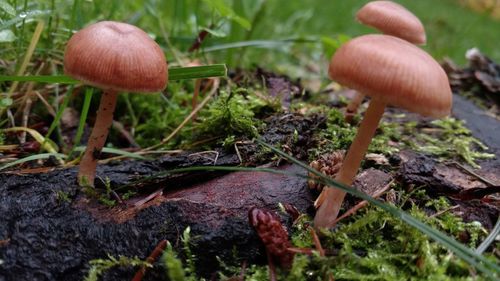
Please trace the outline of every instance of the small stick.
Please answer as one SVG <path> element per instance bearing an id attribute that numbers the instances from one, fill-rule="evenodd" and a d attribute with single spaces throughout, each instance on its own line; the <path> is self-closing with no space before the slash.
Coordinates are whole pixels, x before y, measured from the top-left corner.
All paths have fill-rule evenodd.
<path id="1" fill-rule="evenodd" d="M 325 257 L 325 252 L 322 246 L 318 236 L 315 230 L 311 226 L 310 230 L 315 246 L 316 249 L 321 257 Z M 333 276 L 333 273 L 330 272 L 328 275 L 328 281 L 332 281 L 335 280 Z"/>
<path id="2" fill-rule="evenodd" d="M 429 216 L 430 218 L 434 218 L 443 214 L 449 211 L 454 210 L 460 207 L 459 205 L 455 205 L 455 206 L 450 207 L 435 213 Z"/>
<path id="3" fill-rule="evenodd" d="M 334 224 L 336 224 L 341 220 L 352 215 L 358 211 L 360 209 L 368 205 L 368 201 L 364 200 L 359 203 L 347 211 L 342 215 L 337 218 L 334 222 Z M 373 195 L 373 198 L 377 198 L 379 197 L 387 191 L 394 182 L 394 180 L 391 180 L 388 184 L 383 187 L 383 188 Z"/>
<path id="4" fill-rule="evenodd" d="M 452 162 L 452 163 L 466 172 L 475 177 L 484 183 L 489 186 L 495 186 L 495 184 L 489 180 L 481 176 L 470 169 L 466 167 L 455 161 Z"/>
<path id="5" fill-rule="evenodd" d="M 147 259 L 145 261 L 152 265 L 165 249 L 167 245 L 168 241 L 167 240 L 163 240 L 158 243 L 158 244 Z M 146 267 L 142 266 L 136 273 L 132 280 L 133 281 L 141 281 L 146 271 Z"/>
<path id="6" fill-rule="evenodd" d="M 313 250 L 309 248 L 304 248 L 290 247 L 286 249 L 292 253 L 307 254 L 305 255 L 311 256 L 313 254 Z"/>
<path id="7" fill-rule="evenodd" d="M 325 256 L 325 252 L 322 246 L 318 236 L 313 228 L 310 228 L 310 232 L 313 239 L 313 241 L 315 245 L 316 250 L 318 251 L 320 256 L 323 257 Z"/>

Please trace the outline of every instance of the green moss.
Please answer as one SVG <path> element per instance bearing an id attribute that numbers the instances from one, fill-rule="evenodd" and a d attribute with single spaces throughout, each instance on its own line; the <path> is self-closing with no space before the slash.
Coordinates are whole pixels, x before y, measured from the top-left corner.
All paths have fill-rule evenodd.
<path id="1" fill-rule="evenodd" d="M 355 137 L 357 132 L 357 127 L 351 125 L 344 120 L 344 114 L 339 110 L 334 108 L 327 111 L 327 128 L 319 132 L 316 137 L 318 141 L 319 145 L 316 149 L 312 149 L 310 155 L 311 159 L 316 159 L 319 155 L 341 149 L 343 150 L 347 150 Z M 399 143 L 402 138 L 402 129 L 401 125 L 397 123 L 381 122 L 373 139 L 368 149 L 368 152 L 373 153 L 380 153 L 386 155 L 390 155 L 399 151 Z M 355 118 L 359 121 L 359 115 Z"/>
<path id="2" fill-rule="evenodd" d="M 362 214 L 354 217 L 350 223 L 341 225 L 336 232 L 328 234 L 329 243 L 340 246 L 340 254 L 334 258 L 336 266 L 334 270 L 336 280 L 472 280 L 468 265 L 451 254 L 437 243 L 428 239 L 428 237 L 409 225 L 381 210 L 371 207 Z M 474 238 L 470 239 L 469 246 L 475 247 L 479 237 L 484 237 L 484 229 L 475 223 L 465 223 L 458 217 L 450 213 L 445 213 L 436 217 L 430 216 L 416 205 L 410 205 L 409 213 L 424 222 L 457 238 L 466 230 Z M 425 207 L 432 209 L 436 212 L 445 211 L 450 207 L 445 198 L 434 200 L 429 200 Z M 479 275 L 476 280 L 483 280 Z"/>
<path id="3" fill-rule="evenodd" d="M 185 258 L 185 265 L 178 255 L 173 249 L 170 243 L 167 244 L 167 247 L 162 257 L 163 264 L 166 270 L 167 277 L 173 281 L 188 281 L 205 280 L 199 278 L 196 276 L 195 257 L 192 253 L 190 248 L 191 238 L 190 233 L 190 229 L 188 226 L 184 231 L 181 238 L 183 246 L 183 251 Z"/>
<path id="4" fill-rule="evenodd" d="M 90 266 L 91 266 L 87 275 L 84 280 L 87 281 L 97 281 L 99 276 L 108 270 L 114 267 L 143 267 L 141 266 L 149 267 L 153 266 L 145 261 L 143 261 L 136 257 L 132 258 L 121 256 L 120 255 L 118 259 L 112 256 L 108 256 L 108 259 L 94 259 L 89 262 Z"/>
<path id="5" fill-rule="evenodd" d="M 368 152 L 374 153 L 378 153 L 383 154 L 388 156 L 393 154 L 399 152 L 401 145 L 405 145 L 400 143 L 402 139 L 402 132 L 401 125 L 397 123 L 389 122 L 381 122 L 377 130 L 376 134 L 372 140 L 368 149 Z"/>
<path id="6" fill-rule="evenodd" d="M 71 203 L 71 201 L 70 197 L 68 193 L 61 190 L 57 190 L 56 193 L 56 197 L 59 202 L 66 203 Z"/>
<path id="7" fill-rule="evenodd" d="M 225 145 L 230 145 L 231 140 L 234 140 L 238 137 L 252 138 L 258 135 L 258 128 L 261 122 L 254 118 L 254 112 L 260 105 L 256 99 L 250 99 L 242 94 L 247 92 L 241 89 L 237 89 L 229 92 L 222 91 L 215 101 L 211 103 L 207 109 L 200 112 L 199 124 L 196 129 L 197 133 L 194 139 L 204 139 L 215 138 L 224 141 Z"/>
<path id="8" fill-rule="evenodd" d="M 344 221 L 332 232 L 327 231 L 323 233 L 322 245 L 326 250 L 338 249 L 337 253 L 328 257 L 321 257 L 316 253 L 311 256 L 297 254 L 292 267 L 290 271 L 278 271 L 278 280 L 324 280 L 331 272 L 336 280 L 487 280 L 480 275 L 472 276 L 470 266 L 419 231 L 384 211 L 373 207 L 367 207 L 354 216 Z M 409 194 L 402 191 L 397 191 L 402 203 L 407 207 L 407 211 L 413 216 L 437 229 L 441 230 L 458 239 L 466 232 L 470 238 L 467 245 L 473 248 L 477 246 L 479 238 L 483 239 L 486 235 L 485 229 L 477 222 L 466 223 L 460 218 L 449 212 L 450 205 L 446 198 L 430 199 L 423 189 Z M 291 239 L 294 247 L 314 249 L 314 245 L 308 228 L 312 221 L 306 216 L 301 216 L 294 224 L 291 234 Z M 247 272 L 245 280 L 268 280 L 268 266 L 250 266 Z M 237 274 L 239 267 L 232 267 L 233 275 Z M 413 202 L 426 202 L 421 207 Z M 428 212 L 439 215 L 432 216 Z M 406 199 L 412 197 L 412 201 Z"/>
<path id="9" fill-rule="evenodd" d="M 320 155 L 337 150 L 341 149 L 345 150 L 348 149 L 354 138 L 356 134 L 356 128 L 345 122 L 343 113 L 339 110 L 335 108 L 331 109 L 321 108 L 326 111 L 327 117 L 327 125 L 326 129 L 319 132 L 315 137 L 317 139 L 318 147 L 310 150 L 310 159 L 317 159 Z"/>
<path id="10" fill-rule="evenodd" d="M 108 207 L 113 207 L 117 204 L 116 200 L 112 199 L 112 197 L 113 189 L 112 189 L 110 180 L 107 176 L 105 179 L 104 186 L 105 184 L 105 189 L 102 193 L 101 191 L 98 197 L 97 197 L 99 202 L 104 205 Z"/>
<path id="11" fill-rule="evenodd" d="M 487 148 L 484 144 L 472 136 L 470 130 L 465 126 L 465 122 L 452 118 L 448 118 L 431 121 L 432 128 L 417 128 L 417 122 L 406 122 L 404 118 L 399 121 L 399 117 L 404 117 L 404 115 L 399 116 L 394 115 L 390 117 L 395 121 L 390 122 L 382 121 L 368 149 L 368 152 L 383 154 L 387 156 L 399 152 L 400 149 L 409 148 L 434 155 L 443 160 L 453 160 L 465 162 L 473 167 L 478 168 L 477 160 L 494 158 L 496 155 L 485 152 Z M 315 159 L 321 154 L 341 149 L 347 150 L 355 136 L 357 128 L 345 122 L 342 112 L 336 109 L 330 109 L 327 114 L 327 128 L 319 132 L 316 137 L 318 141 L 318 147 L 311 150 L 310 158 Z"/>
<path id="12" fill-rule="evenodd" d="M 494 154 L 483 152 L 488 149 L 484 144 L 472 136 L 470 130 L 464 126 L 466 122 L 452 118 L 439 119 L 432 122 L 436 129 L 432 134 L 427 134 L 419 133 L 415 135 L 417 144 L 413 147 L 417 150 L 435 155 L 443 159 L 464 161 L 476 169 L 480 166 L 475 162 L 480 159 L 486 159 L 495 158 Z"/>

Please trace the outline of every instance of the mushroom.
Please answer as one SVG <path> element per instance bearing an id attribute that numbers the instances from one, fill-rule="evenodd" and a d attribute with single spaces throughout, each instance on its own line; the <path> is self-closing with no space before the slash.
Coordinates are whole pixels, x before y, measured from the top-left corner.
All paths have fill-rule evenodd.
<path id="1" fill-rule="evenodd" d="M 91 25 L 79 31 L 72 36 L 66 46 L 64 57 L 64 73 L 89 85 L 97 87 L 103 91 L 93 130 L 89 138 L 85 152 L 80 163 L 78 178 L 80 186 L 87 185 L 93 186 L 97 161 L 104 145 L 113 120 L 113 114 L 119 92 L 157 92 L 163 90 L 166 86 L 168 78 L 167 63 L 163 52 L 157 43 L 148 36 L 144 31 L 130 24 L 108 21 L 103 21 Z"/>
<path id="2" fill-rule="evenodd" d="M 401 5 L 391 1 L 372 1 L 363 6 L 356 14 L 356 19 L 363 24 L 377 29 L 385 34 L 395 36 L 417 45 L 422 45 L 426 44 L 426 33 L 422 22 L 411 12 Z M 362 102 L 364 98 L 363 94 L 356 92 L 355 96 L 346 107 L 345 118 L 347 122 L 351 123 L 353 117 L 357 112 L 359 106 Z"/>
<path id="3" fill-rule="evenodd" d="M 438 118 L 444 117 L 450 113 L 452 97 L 447 75 L 438 63 L 429 55 L 419 48 L 399 38 L 387 35 L 364 35 L 351 40 L 339 48 L 331 60 L 329 71 L 330 77 L 341 84 L 354 89 L 372 98 L 355 138 L 346 155 L 342 166 L 335 179 L 346 185 L 351 185 L 386 107 L 388 104 L 399 107 L 427 116 Z M 332 227 L 337 216 L 346 192 L 339 189 L 325 188 L 314 204 L 318 208 L 314 221 L 316 227 Z"/>
<path id="4" fill-rule="evenodd" d="M 401 5 L 391 1 L 372 1 L 363 6 L 356 14 L 356 19 L 365 25 L 372 26 L 385 34 L 394 36 L 400 38 L 417 45 L 424 45 L 426 42 L 426 35 L 424 27 L 421 21 L 411 12 Z"/>

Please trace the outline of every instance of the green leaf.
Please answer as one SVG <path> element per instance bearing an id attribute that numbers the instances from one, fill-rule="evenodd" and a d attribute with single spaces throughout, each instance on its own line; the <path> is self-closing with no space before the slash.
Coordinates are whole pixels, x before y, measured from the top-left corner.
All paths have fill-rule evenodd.
<path id="1" fill-rule="evenodd" d="M 12 98 L 4 98 L 0 99 L 0 107 L 8 107 L 12 105 L 13 103 L 13 102 Z"/>
<path id="2" fill-rule="evenodd" d="M 16 37 L 12 31 L 8 29 L 4 29 L 6 30 L 0 30 L 0 43 L 12 42 L 15 41 Z"/>
<path id="3" fill-rule="evenodd" d="M 7 132 L 18 132 L 23 131 L 29 134 L 40 144 L 43 149 L 51 153 L 57 153 L 58 149 L 59 149 L 55 143 L 49 139 L 45 138 L 37 131 L 36 130 L 24 127 L 12 127 L 5 129 L 4 129 L 0 131 Z"/>
<path id="4" fill-rule="evenodd" d="M 173 68 L 169 69 L 169 81 L 181 80 L 188 79 L 196 79 L 216 77 L 225 77 L 227 74 L 227 69 L 225 64 L 214 64 L 210 65 L 191 67 L 185 67 Z M 64 75 L 40 76 L 4 76 L 0 75 L 0 82 L 7 81 L 33 82 L 48 83 L 75 84 L 81 83 L 80 81 Z"/>
<path id="5" fill-rule="evenodd" d="M 324 49 L 327 56 L 331 57 L 340 46 L 345 43 L 351 39 L 352 38 L 348 36 L 343 34 L 340 34 L 332 38 L 328 36 L 321 36 L 320 38 Z"/>
<path id="6" fill-rule="evenodd" d="M 251 30 L 251 25 L 250 21 L 236 14 L 234 10 L 225 3 L 224 0 L 204 0 L 205 3 L 213 9 L 217 11 L 222 17 L 225 17 L 239 24 L 239 25 L 247 30 Z"/>
<path id="7" fill-rule="evenodd" d="M 106 147 L 102 149 L 102 152 L 112 154 L 114 154 L 127 157 L 129 158 L 133 158 L 143 160 L 147 160 L 149 159 L 145 157 L 138 154 L 126 151 L 119 149 Z M 79 146 L 74 149 L 74 151 L 76 151 L 81 152 L 85 150 L 86 147 L 84 146 Z"/>
<path id="8" fill-rule="evenodd" d="M 3 0 L 0 0 L 0 9 L 4 11 L 9 14 L 9 15 L 14 16 L 16 15 L 16 11 L 10 4 Z"/>
<path id="9" fill-rule="evenodd" d="M 221 30 L 216 30 L 205 27 L 204 27 L 201 29 L 207 32 L 213 36 L 216 37 L 222 38 L 227 36 L 227 33 L 226 33 Z"/>

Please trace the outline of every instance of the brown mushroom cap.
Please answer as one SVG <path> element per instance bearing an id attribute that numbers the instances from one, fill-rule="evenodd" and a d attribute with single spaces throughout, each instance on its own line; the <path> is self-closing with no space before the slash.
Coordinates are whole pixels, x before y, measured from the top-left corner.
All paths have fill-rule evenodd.
<path id="1" fill-rule="evenodd" d="M 447 75 L 438 63 L 428 54 L 419 48 L 401 39 L 387 35 L 364 35 L 351 40 L 340 47 L 332 58 L 329 69 L 329 76 L 338 82 L 373 98 L 377 98 L 388 104 L 403 108 L 427 116 L 439 118 L 448 115 L 451 109 L 452 97 Z"/>
<path id="2" fill-rule="evenodd" d="M 368 3 L 360 9 L 356 15 L 357 20 L 364 24 L 375 28 L 388 35 L 392 35 L 408 41 L 412 43 L 421 45 L 426 43 L 426 35 L 424 27 L 420 20 L 412 13 L 402 6 L 391 1 L 373 1 Z"/>
<path id="3" fill-rule="evenodd" d="M 103 21 L 91 25 L 79 31 L 72 36 L 66 47 L 64 58 L 64 70 L 66 74 L 94 86 L 104 89 L 132 92 L 157 92 L 163 90 L 166 86 L 168 75 L 167 65 L 164 53 L 155 41 L 150 38 L 144 31 L 130 24 L 108 21 Z"/>

